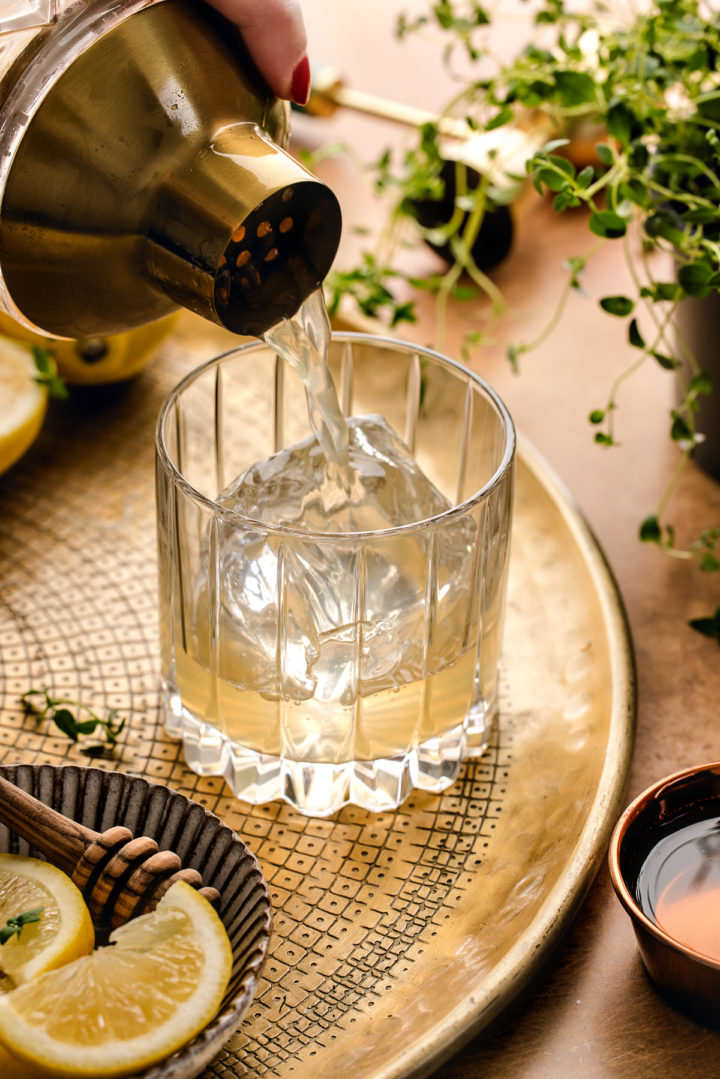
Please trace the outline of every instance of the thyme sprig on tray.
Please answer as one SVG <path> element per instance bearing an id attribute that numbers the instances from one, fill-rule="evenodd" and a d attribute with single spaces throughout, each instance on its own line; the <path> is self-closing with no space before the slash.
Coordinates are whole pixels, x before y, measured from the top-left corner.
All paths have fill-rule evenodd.
<path id="1" fill-rule="evenodd" d="M 26 714 L 34 716 L 39 720 L 48 719 L 65 735 L 73 742 L 78 743 L 82 737 L 95 735 L 97 731 L 101 740 L 82 743 L 79 748 L 86 755 L 92 757 L 106 756 L 114 750 L 125 725 L 125 719 L 120 717 L 115 710 L 110 710 L 105 718 L 98 715 L 87 705 L 79 701 L 61 697 L 54 697 L 47 688 L 29 690 L 22 694 L 20 699 Z M 88 718 L 80 718 L 84 713 Z"/>

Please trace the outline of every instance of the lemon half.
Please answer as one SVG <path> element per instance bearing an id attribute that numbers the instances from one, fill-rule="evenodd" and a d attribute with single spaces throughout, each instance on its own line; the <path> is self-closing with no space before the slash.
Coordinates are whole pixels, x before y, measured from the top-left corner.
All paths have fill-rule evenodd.
<path id="1" fill-rule="evenodd" d="M 109 944 L 63 967 L 43 975 L 0 998 L 0 1039 L 11 1053 L 36 1068 L 58 1076 L 117 1076 L 141 1070 L 174 1052 L 198 1033 L 216 1015 L 230 979 L 233 953 L 224 926 L 209 902 L 186 882 L 179 881 L 172 885 L 154 912 L 132 920 L 112 933 Z"/>
<path id="2" fill-rule="evenodd" d="M 69 384 L 87 385 L 109 383 L 131 379 L 140 373 L 175 326 L 178 317 L 176 313 L 123 333 L 102 337 L 72 340 L 56 340 L 34 332 L 18 323 L 7 314 L 0 312 L 0 332 L 10 338 L 44 347 L 52 354 L 61 377 Z"/>
<path id="3" fill-rule="evenodd" d="M 31 352 L 20 344 L 0 337 L 0 474 L 10 468 L 26 451 L 38 435 L 44 419 L 47 407 L 47 390 L 34 380 L 38 373 Z"/>

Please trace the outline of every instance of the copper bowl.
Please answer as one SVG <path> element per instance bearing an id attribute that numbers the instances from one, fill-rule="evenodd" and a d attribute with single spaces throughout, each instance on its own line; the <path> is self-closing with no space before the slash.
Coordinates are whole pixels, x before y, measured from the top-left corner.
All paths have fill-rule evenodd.
<path id="1" fill-rule="evenodd" d="M 720 763 L 710 763 L 678 772 L 659 781 L 636 798 L 619 818 L 612 835 L 609 850 L 609 865 L 612 882 L 619 900 L 631 918 L 642 960 L 650 977 L 665 998 L 682 1011 L 706 1025 L 720 1028 L 720 962 L 673 937 L 640 905 L 639 878 L 642 870 L 646 880 L 652 864 L 651 855 L 660 842 L 679 830 L 703 822 L 720 818 Z"/>

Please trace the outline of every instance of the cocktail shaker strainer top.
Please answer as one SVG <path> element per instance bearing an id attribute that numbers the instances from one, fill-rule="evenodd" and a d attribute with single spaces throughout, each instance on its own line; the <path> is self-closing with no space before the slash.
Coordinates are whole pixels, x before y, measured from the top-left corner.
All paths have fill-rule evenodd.
<path id="1" fill-rule="evenodd" d="M 238 333 L 258 335 L 294 312 L 325 277 L 337 249 L 342 221 L 335 195 L 284 150 L 289 136 L 289 106 L 273 97 L 257 73 L 232 25 L 196 0 L 18 0 L 12 14 L 0 16 L 0 306 L 27 326 L 56 337 L 90 337 L 122 332 L 184 306 Z"/>

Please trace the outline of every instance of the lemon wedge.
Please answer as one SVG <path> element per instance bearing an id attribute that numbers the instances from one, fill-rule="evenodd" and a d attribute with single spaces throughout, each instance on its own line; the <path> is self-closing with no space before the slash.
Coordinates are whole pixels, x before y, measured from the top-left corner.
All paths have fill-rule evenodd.
<path id="1" fill-rule="evenodd" d="M 186 882 L 174 882 L 154 911 L 124 924 L 111 934 L 109 944 L 63 967 L 43 975 L 0 998 L 0 1038 L 10 1052 L 30 1065 L 51 1075 L 109 1077 L 132 1073 L 163 1059 L 195 1036 L 217 1013 L 229 982 L 233 953 L 224 926 L 209 902 Z"/>
<path id="2" fill-rule="evenodd" d="M 41 860 L 9 854 L 0 854 L 0 926 L 5 926 L 10 920 L 28 912 L 40 910 L 38 920 L 25 924 L 0 947 L 0 968 L 4 974 L 6 987 L 26 983 L 43 973 L 91 952 L 94 944 L 94 932 L 91 918 L 79 889 L 61 870 Z"/>
<path id="3" fill-rule="evenodd" d="M 23 455 L 38 435 L 44 419 L 47 406 L 47 390 L 35 381 L 37 372 L 33 358 L 28 349 L 12 341 L 0 338 L 0 473 L 4 472 Z"/>

